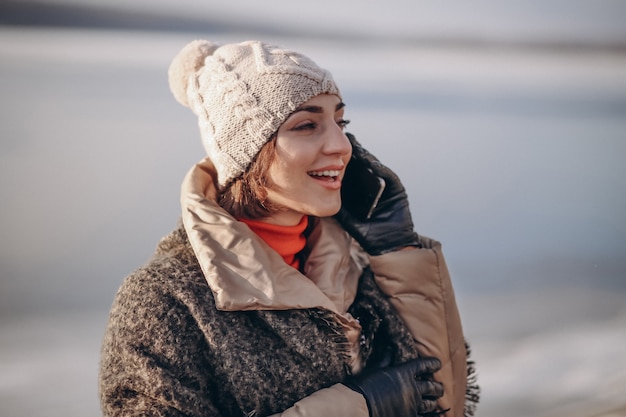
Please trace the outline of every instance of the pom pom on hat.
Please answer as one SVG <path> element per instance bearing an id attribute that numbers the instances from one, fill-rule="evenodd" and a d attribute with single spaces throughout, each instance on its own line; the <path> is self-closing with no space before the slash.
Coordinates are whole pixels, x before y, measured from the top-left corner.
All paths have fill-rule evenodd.
<path id="1" fill-rule="evenodd" d="M 187 94 L 190 77 L 193 75 L 204 65 L 206 57 L 210 56 L 221 45 L 216 43 L 204 40 L 195 40 L 186 45 L 175 57 L 171 63 L 168 72 L 169 85 L 172 93 L 178 102 L 187 107 L 190 106 Z"/>

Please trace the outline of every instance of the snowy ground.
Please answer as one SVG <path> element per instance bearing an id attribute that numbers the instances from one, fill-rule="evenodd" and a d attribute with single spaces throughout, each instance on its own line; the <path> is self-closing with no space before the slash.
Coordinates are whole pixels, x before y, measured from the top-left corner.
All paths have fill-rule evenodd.
<path id="1" fill-rule="evenodd" d="M 626 357 L 624 349 L 624 339 L 626 335 L 626 306 L 623 293 L 562 289 L 558 291 L 543 291 L 474 297 L 462 302 L 466 331 L 473 342 L 475 356 L 480 374 L 483 399 L 478 416 L 588 417 L 595 416 L 626 416 L 626 399 L 623 394 L 626 383 Z"/>
<path id="2" fill-rule="evenodd" d="M 473 356 L 477 362 L 483 398 L 479 408 L 478 417 L 561 417 L 626 416 L 626 401 L 623 394 L 626 386 L 626 356 L 624 350 L 626 339 L 626 308 L 624 304 L 624 293 L 562 291 L 536 294 L 513 293 L 484 296 L 461 296 L 461 304 L 467 335 L 472 340 Z M 98 350 L 107 314 L 83 312 L 72 314 L 43 315 L 0 320 L 0 414 L 4 416 L 29 417 L 98 416 L 97 379 Z"/>
<path id="3" fill-rule="evenodd" d="M 447 48 L 377 45 L 352 41 L 275 40 L 305 52 L 333 72 L 343 91 L 353 132 L 405 179 L 418 231 L 443 241 L 457 290 L 466 331 L 472 342 L 483 392 L 481 417 L 560 417 L 625 416 L 626 356 L 626 166 L 626 57 L 620 53 Z M 98 351 L 108 306 L 121 279 L 148 257 L 158 238 L 172 228 L 178 216 L 178 187 L 184 173 L 202 154 L 193 116 L 173 100 L 166 85 L 167 64 L 190 37 L 180 34 L 68 30 L 0 29 L 0 307 L 0 416 L 98 416 L 96 385 Z M 240 40 L 233 35 L 214 40 Z"/>

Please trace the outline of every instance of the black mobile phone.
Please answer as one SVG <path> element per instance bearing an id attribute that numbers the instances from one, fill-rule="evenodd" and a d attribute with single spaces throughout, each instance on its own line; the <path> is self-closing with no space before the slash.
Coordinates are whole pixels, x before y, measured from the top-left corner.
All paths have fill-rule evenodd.
<path id="1" fill-rule="evenodd" d="M 359 159 L 352 157 L 347 167 L 342 183 L 341 193 L 342 201 L 342 206 L 349 212 L 358 219 L 364 221 L 369 220 L 380 199 L 385 187 L 385 180 L 377 175 Z"/>

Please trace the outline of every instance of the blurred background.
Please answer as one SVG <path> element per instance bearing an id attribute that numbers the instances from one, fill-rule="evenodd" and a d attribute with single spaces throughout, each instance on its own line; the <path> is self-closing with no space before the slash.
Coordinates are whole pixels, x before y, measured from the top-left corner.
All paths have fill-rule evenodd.
<path id="1" fill-rule="evenodd" d="M 236 1 L 4 0 L 0 4 L 0 414 L 8 416 L 98 416 L 97 375 L 100 343 L 111 301 L 123 278 L 149 258 L 159 238 L 174 228 L 179 216 L 179 185 L 187 170 L 204 156 L 194 115 L 174 101 L 167 86 L 167 68 L 173 56 L 188 42 L 198 37 L 227 43 L 259 38 L 301 51 L 332 72 L 343 93 L 351 132 L 404 179 L 418 232 L 442 241 L 455 286 L 466 333 L 472 344 L 482 390 L 479 417 L 626 416 L 626 74 L 626 0 L 526 0 L 434 1 L 392 0 L 377 2 L 319 0 L 313 3 Z"/>

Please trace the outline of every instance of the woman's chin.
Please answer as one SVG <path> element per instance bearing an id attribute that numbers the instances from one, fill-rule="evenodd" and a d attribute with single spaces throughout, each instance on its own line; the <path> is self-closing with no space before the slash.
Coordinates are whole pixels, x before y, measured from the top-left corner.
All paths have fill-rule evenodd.
<path id="1" fill-rule="evenodd" d="M 320 207 L 314 210 L 311 214 L 317 217 L 331 217 L 337 214 L 339 211 L 341 207 L 341 202 L 339 202 L 335 204 L 330 204 L 324 207 Z"/>

